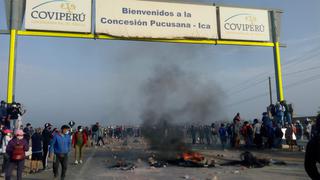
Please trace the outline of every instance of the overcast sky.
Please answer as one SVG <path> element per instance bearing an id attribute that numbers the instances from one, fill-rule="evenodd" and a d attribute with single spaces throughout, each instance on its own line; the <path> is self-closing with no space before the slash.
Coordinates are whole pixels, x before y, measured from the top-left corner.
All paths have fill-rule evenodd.
<path id="1" fill-rule="evenodd" d="M 149 42 L 117 41 L 37 37 L 18 37 L 16 99 L 24 105 L 28 111 L 24 119 L 39 126 L 47 122 L 54 122 L 58 124 L 72 120 L 82 124 L 90 124 L 98 121 L 110 124 L 139 123 L 140 111 L 142 105 L 141 86 L 153 75 L 154 69 L 157 65 L 176 65 L 185 71 L 199 75 L 199 80 L 206 82 L 213 82 L 225 92 L 216 94 L 221 97 L 222 117 L 231 119 L 236 112 L 240 112 L 245 119 L 261 118 L 261 114 L 269 103 L 268 90 L 268 75 L 274 77 L 273 48 L 259 47 L 220 46 L 155 43 Z M 288 46 L 281 49 L 284 79 L 284 91 L 285 99 L 294 105 L 297 116 L 313 115 L 319 110 L 320 102 L 320 73 L 319 68 L 320 40 L 320 0 L 309 0 L 305 2 L 294 0 L 287 1 L 283 0 L 216 0 L 215 3 L 253 7 L 274 8 L 283 10 L 281 42 Z M 5 35 L 0 35 L 0 99 L 6 99 L 6 95 L 9 37 Z M 0 1 L 0 29 L 6 29 L 4 6 L 3 1 Z M 273 77 L 271 85 L 275 85 Z M 274 101 L 276 96 L 274 91 Z"/>

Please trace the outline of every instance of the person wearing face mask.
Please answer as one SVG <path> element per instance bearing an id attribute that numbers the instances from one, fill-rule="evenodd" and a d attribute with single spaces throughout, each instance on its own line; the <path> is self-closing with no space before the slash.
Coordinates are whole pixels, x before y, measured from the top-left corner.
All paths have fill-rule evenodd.
<path id="1" fill-rule="evenodd" d="M 12 172 L 15 166 L 17 166 L 17 180 L 21 180 L 22 178 L 22 174 L 24 166 L 25 160 L 25 152 L 29 150 L 29 146 L 28 143 L 24 138 L 24 134 L 22 130 L 19 129 L 15 131 L 15 137 L 9 141 L 8 146 L 7 144 L 6 152 L 8 155 L 10 160 L 9 161 L 8 166 L 6 169 L 5 176 L 5 180 L 10 180 L 11 178 Z"/>
<path id="2" fill-rule="evenodd" d="M 78 163 L 82 164 L 83 163 L 82 158 L 82 150 L 85 145 L 86 145 L 87 141 L 87 137 L 84 131 L 82 126 L 78 126 L 77 131 L 77 132 L 73 134 L 72 140 L 72 144 L 75 149 L 75 164 L 77 165 Z"/>
<path id="3" fill-rule="evenodd" d="M 64 180 L 66 175 L 68 160 L 68 155 L 70 151 L 71 147 L 71 143 L 70 128 L 68 125 L 63 125 L 60 132 L 54 134 L 54 135 L 51 141 L 50 146 L 49 152 L 50 154 L 50 158 L 53 158 L 53 153 L 55 154 L 55 158 L 53 164 L 53 170 L 55 180 L 58 176 L 58 172 L 59 166 L 61 163 L 62 169 L 61 176 L 61 180 Z"/>
<path id="4" fill-rule="evenodd" d="M 44 130 L 42 132 L 43 148 L 43 154 L 42 158 L 43 170 L 46 170 L 48 168 L 47 161 L 48 157 L 48 153 L 50 142 L 52 138 L 52 125 L 50 123 L 46 123 L 44 127 Z"/>
<path id="5" fill-rule="evenodd" d="M 7 129 L 3 130 L 2 147 L 3 162 L 2 165 L 1 177 L 4 177 L 5 170 L 7 167 L 9 161 L 9 157 L 7 153 L 6 152 L 6 148 L 9 142 L 12 138 L 12 131 L 10 129 Z"/>

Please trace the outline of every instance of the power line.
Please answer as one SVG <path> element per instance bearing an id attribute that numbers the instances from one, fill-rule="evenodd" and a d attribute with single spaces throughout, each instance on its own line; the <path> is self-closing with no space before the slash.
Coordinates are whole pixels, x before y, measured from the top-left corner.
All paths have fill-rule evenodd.
<path id="1" fill-rule="evenodd" d="M 283 74 L 283 76 L 295 75 L 296 74 L 302 73 L 308 71 L 315 70 L 320 68 L 320 66 L 314 66 L 316 67 L 312 67 L 305 69 L 293 72 L 288 72 L 290 73 Z"/>
<path id="2" fill-rule="evenodd" d="M 257 85 L 265 81 L 265 79 L 260 80 L 249 84 L 246 83 L 250 82 L 255 79 L 251 79 L 253 80 L 247 80 L 244 84 L 246 84 L 245 87 L 242 83 L 242 86 L 239 86 L 243 88 L 240 88 L 240 90 L 234 92 L 229 95 L 238 94 L 236 93 L 241 92 L 252 87 L 253 86 Z M 309 68 L 302 71 L 289 73 L 288 73 L 283 76 L 287 76 L 291 74 L 296 74 L 302 72 L 304 72 L 308 70 L 312 70 L 320 68 L 320 67 L 311 67 L 313 68 Z M 271 75 L 268 76 L 275 78 L 274 77 L 275 75 L 273 74 Z M 265 73 L 261 73 L 261 75 L 265 75 L 267 73 L 263 72 Z M 234 89 L 234 88 L 228 91 L 227 92 L 233 91 Z M 306 60 L 307 61 L 311 59 L 312 57 L 311 58 Z M 318 54 L 320 55 L 320 51 Z M 314 56 L 316 55 L 311 55 Z M 301 60 L 300 58 L 299 60 Z M 255 78 L 257 78 L 256 76 Z M 259 79 L 261 79 L 260 77 Z"/>
<path id="3" fill-rule="evenodd" d="M 228 105 L 225 106 L 229 107 L 233 106 L 247 102 L 249 102 L 266 96 L 270 93 L 262 93 L 257 95 L 256 95 L 252 97 L 244 99 Z"/>
<path id="4" fill-rule="evenodd" d="M 252 83 L 249 85 L 235 92 L 228 94 L 229 96 L 237 94 L 248 89 L 263 83 L 267 81 L 269 79 L 263 79 L 263 80 Z"/>
<path id="5" fill-rule="evenodd" d="M 302 80 L 297 81 L 299 82 L 292 83 L 284 87 L 288 88 L 297 86 L 307 83 L 317 80 L 319 80 L 320 78 L 320 74 L 318 74 L 304 79 Z M 229 107 L 244 103 L 252 101 L 260 98 L 265 97 L 269 94 L 267 93 L 262 93 L 257 95 L 256 95 L 252 97 L 244 99 L 234 103 L 227 105 Z"/>
<path id="6" fill-rule="evenodd" d="M 252 84 L 249 84 L 246 86 L 242 88 L 237 91 L 233 92 L 227 95 L 229 95 L 229 96 L 237 94 L 246 90 L 253 87 L 263 83 L 267 81 L 267 79 L 263 79 L 263 80 L 251 83 Z M 308 68 L 298 71 L 292 72 L 285 74 L 282 75 L 284 76 L 289 76 L 301 73 L 308 71 L 319 69 L 320 69 L 320 66 L 317 66 Z M 271 76 L 274 78 L 274 75 Z"/>
<path id="7" fill-rule="evenodd" d="M 317 48 L 313 49 L 315 50 L 310 50 L 315 52 L 313 53 L 308 54 L 305 56 L 294 58 L 294 60 L 292 60 L 283 64 L 283 66 L 288 66 L 295 65 L 301 63 L 303 63 L 307 61 L 313 60 L 313 58 L 319 56 L 320 54 L 320 47 Z M 306 59 L 303 61 L 301 60 Z"/>
<path id="8" fill-rule="evenodd" d="M 319 74 L 312 76 L 301 80 L 297 82 L 292 83 L 286 86 L 286 88 L 293 87 L 299 85 L 300 85 L 311 82 L 312 81 L 320 79 L 320 74 Z"/>
<path id="9" fill-rule="evenodd" d="M 311 60 L 315 57 L 319 55 L 320 55 L 320 46 L 318 46 L 304 53 L 311 53 L 313 53 L 308 55 L 309 56 L 303 56 L 295 57 L 288 61 L 283 64 L 282 65 L 284 69 L 288 66 L 301 63 L 302 62 L 310 61 Z M 262 76 L 270 76 L 274 77 L 274 75 L 270 75 L 270 71 L 265 71 L 263 72 L 258 74 L 253 77 L 239 83 L 232 87 L 228 88 L 227 92 L 233 91 L 234 89 L 240 86 L 241 87 L 247 87 L 247 86 L 246 84 L 249 83 L 254 80 L 258 80 L 260 81 Z M 302 60 L 307 59 L 304 61 Z M 314 53 L 311 52 L 316 52 Z M 293 63 L 296 62 L 298 63 Z"/>

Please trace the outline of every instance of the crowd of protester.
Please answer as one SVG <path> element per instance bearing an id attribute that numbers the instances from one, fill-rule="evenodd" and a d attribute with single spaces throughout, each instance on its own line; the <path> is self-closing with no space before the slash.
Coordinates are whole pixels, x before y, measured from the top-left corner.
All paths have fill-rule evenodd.
<path id="1" fill-rule="evenodd" d="M 114 126 L 102 127 L 99 122 L 89 127 L 85 127 L 81 125 L 76 126 L 72 120 L 68 125 L 64 125 L 58 128 L 50 123 L 45 123 L 43 127 L 35 128 L 28 122 L 24 127 L 22 118 L 26 111 L 20 103 L 13 103 L 9 105 L 1 100 L 0 111 L 1 122 L 0 125 L 0 147 L 3 159 L 1 171 L 1 176 L 5 177 L 6 180 L 10 180 L 14 169 L 16 168 L 16 175 L 17 179 L 22 179 L 22 173 L 24 169 L 26 159 L 30 159 L 30 173 L 36 173 L 42 170 L 49 170 L 48 159 L 52 160 L 53 173 L 55 178 L 59 177 L 58 169 L 61 164 L 61 170 L 60 179 L 65 179 L 69 158 L 68 154 L 74 149 L 74 164 L 83 164 L 83 148 L 90 146 L 98 147 L 100 146 L 104 147 L 108 138 L 118 140 L 122 140 L 128 137 L 141 137 L 141 129 L 137 127 Z M 201 144 L 214 145 L 220 143 L 223 149 L 228 147 L 235 148 L 239 148 L 243 145 L 246 148 L 255 148 L 259 149 L 274 148 L 282 148 L 283 143 L 289 145 L 289 149 L 293 151 L 293 146 L 297 146 L 301 151 L 305 148 L 298 142 L 305 137 L 309 142 L 309 148 L 310 154 L 315 151 L 310 151 L 312 145 L 316 146 L 316 143 L 310 145 L 310 142 L 319 142 L 314 139 L 319 137 L 320 114 L 317 119 L 317 124 L 307 118 L 304 122 L 296 121 L 292 123 L 292 110 L 284 101 L 275 105 L 270 105 L 267 112 L 263 112 L 261 120 L 257 119 L 250 121 L 243 120 L 238 112 L 232 121 L 224 123 L 213 123 L 210 125 L 192 125 L 184 131 L 191 136 L 192 144 Z M 316 177 L 320 176 L 314 170 L 310 170 L 309 174 Z M 309 161 L 316 159 L 310 157 Z M 309 164 L 311 169 L 315 167 Z M 27 155 L 28 150 L 31 154 Z"/>
<path id="2" fill-rule="evenodd" d="M 43 170 L 49 170 L 48 159 L 53 159 L 53 172 L 55 178 L 59 176 L 58 173 L 59 166 L 61 165 L 61 172 L 60 179 L 65 179 L 68 162 L 68 155 L 73 147 L 74 149 L 74 153 L 75 165 L 83 163 L 83 148 L 87 146 L 103 146 L 104 148 L 106 138 L 122 139 L 129 136 L 134 137 L 139 137 L 141 133 L 139 128 L 119 126 L 112 126 L 105 128 L 101 126 L 98 122 L 90 127 L 84 127 L 80 125 L 75 128 L 73 128 L 75 124 L 72 120 L 66 125 L 61 126 L 61 128 L 54 127 L 51 123 L 45 123 L 43 127 L 35 128 L 29 123 L 24 124 L 22 118 L 26 111 L 20 103 L 7 104 L 7 103 L 1 100 L 0 111 L 0 116 L 1 120 L 0 125 L 0 147 L 3 158 L 1 172 L 1 176 L 7 180 L 11 180 L 12 172 L 16 166 L 16 176 L 18 180 L 22 179 L 22 175 L 25 165 L 25 160 L 30 158 L 30 173 L 36 173 Z M 27 152 L 31 151 L 29 156 Z"/>
<path id="3" fill-rule="evenodd" d="M 304 144 L 303 140 L 309 140 L 315 133 L 315 123 L 307 118 L 302 122 L 297 119 L 294 123 L 292 120 L 292 115 L 293 111 L 291 106 L 284 101 L 268 107 L 268 111 L 263 113 L 261 119 L 256 119 L 249 121 L 241 119 L 240 112 L 236 114 L 232 121 L 221 123 L 213 123 L 210 125 L 191 125 L 187 131 L 191 140 L 192 144 L 205 144 L 209 145 L 220 144 L 224 150 L 227 147 L 236 148 L 240 148 L 240 146 L 244 146 L 244 148 L 270 149 L 273 148 L 282 148 L 283 144 L 287 144 L 292 151 L 297 146 L 299 151 L 304 151 Z"/>

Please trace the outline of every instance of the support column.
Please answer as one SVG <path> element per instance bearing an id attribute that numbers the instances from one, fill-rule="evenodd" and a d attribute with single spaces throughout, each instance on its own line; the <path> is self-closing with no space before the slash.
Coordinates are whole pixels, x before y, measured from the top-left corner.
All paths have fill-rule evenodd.
<path id="1" fill-rule="evenodd" d="M 10 32 L 10 46 L 9 55 L 8 72 L 7 97 L 7 103 L 11 104 L 14 101 L 15 97 L 14 87 L 15 75 L 15 58 L 16 52 L 15 54 L 16 48 L 16 43 L 17 31 L 16 29 L 12 29 Z"/>
<path id="2" fill-rule="evenodd" d="M 277 95 L 277 99 L 279 102 L 284 100 L 283 86 L 282 77 L 281 59 L 280 54 L 280 47 L 279 42 L 275 42 L 275 45 L 273 49 L 274 51 L 274 56 L 275 74 L 276 83 Z"/>
<path id="3" fill-rule="evenodd" d="M 273 50 L 274 54 L 274 58 L 275 76 L 276 83 L 277 97 L 277 101 L 279 101 L 279 102 L 284 100 L 283 84 L 282 77 L 281 59 L 280 52 L 280 42 L 279 44 L 280 39 L 281 13 L 283 12 L 275 11 L 271 11 L 270 14 L 272 29 L 272 37 L 274 45 Z"/>

